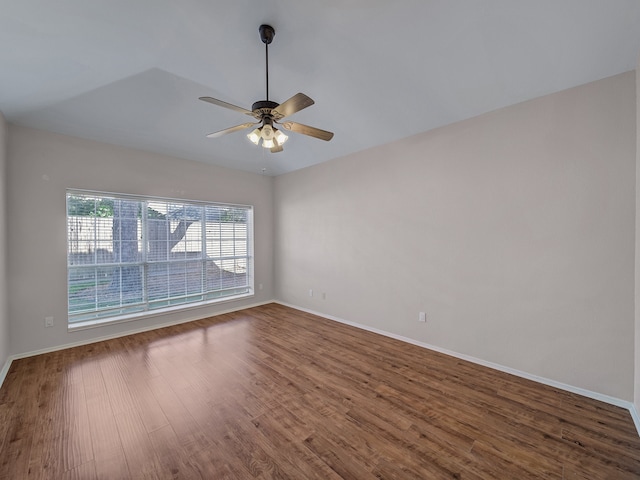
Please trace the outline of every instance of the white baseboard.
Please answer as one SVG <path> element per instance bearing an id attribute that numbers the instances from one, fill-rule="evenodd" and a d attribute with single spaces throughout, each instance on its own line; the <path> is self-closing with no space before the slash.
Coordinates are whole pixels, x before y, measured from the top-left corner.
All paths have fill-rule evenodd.
<path id="1" fill-rule="evenodd" d="M 275 303 L 302 311 L 357 328 L 375 333 L 457 358 L 543 384 L 600 401 L 629 410 L 637 431 L 640 436 L 640 416 L 633 403 L 613 397 L 566 384 L 553 380 L 538 376 L 456 352 L 362 324 L 350 321 L 326 314 L 276 300 L 267 301 L 221 311 L 206 317 L 212 317 L 256 307 L 271 303 Z M 45 349 L 10 356 L 0 371 L 0 387 L 2 386 L 13 360 L 37 355 L 126 336 L 198 320 L 200 318 L 190 318 L 146 327 L 134 330 L 62 345 Z"/>
<path id="2" fill-rule="evenodd" d="M 110 335 L 103 336 L 47 348 L 13 355 L 9 358 L 8 363 L 10 364 L 12 360 L 20 359 L 42 354 L 90 344 L 145 332 L 176 325 L 187 323 L 205 318 L 213 317 L 260 306 L 276 302 L 274 300 L 270 300 L 245 306 L 226 309 L 212 314 L 208 314 L 204 316 L 202 314 L 191 317 L 184 318 L 175 321 L 162 323 Z M 0 380 L 5 380 L 1 376 Z M 0 386 L 3 384 L 0 381 Z"/>
<path id="3" fill-rule="evenodd" d="M 636 408 L 635 404 L 631 404 L 631 406 L 629 409 L 630 413 L 635 425 L 636 429 L 640 436 L 640 417 Z"/>
<path id="4" fill-rule="evenodd" d="M 9 356 L 0 372 L 0 386 L 1 388 L 12 363 L 15 360 L 52 352 L 85 345 L 144 332 L 195 321 L 203 318 L 207 318 L 256 307 L 276 302 L 274 300 L 270 300 L 240 307 L 231 308 L 205 316 L 200 315 L 193 318 L 184 318 L 176 321 L 163 323 L 119 333 L 85 340 L 42 349 Z"/>
<path id="5" fill-rule="evenodd" d="M 2 385 L 7 375 L 13 360 L 13 356 L 9 356 L 11 357 L 8 357 L 5 363 L 0 371 L 0 388 Z"/>
<path id="6" fill-rule="evenodd" d="M 276 303 L 322 317 L 327 319 L 392 338 L 414 345 L 448 355 L 457 358 L 533 381 L 562 390 L 600 401 L 629 410 L 640 437 L 640 417 L 633 403 L 614 397 L 559 382 L 491 362 L 480 359 L 409 338 L 389 332 L 315 311 L 276 300 Z"/>

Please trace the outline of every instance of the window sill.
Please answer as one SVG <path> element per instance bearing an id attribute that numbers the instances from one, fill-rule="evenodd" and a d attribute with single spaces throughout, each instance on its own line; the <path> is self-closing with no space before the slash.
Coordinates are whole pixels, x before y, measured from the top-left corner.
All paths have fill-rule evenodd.
<path id="1" fill-rule="evenodd" d="M 179 305 L 153 310 L 149 310 L 132 314 L 118 316 L 105 318 L 81 321 L 80 322 L 68 323 L 67 331 L 70 332 L 89 329 L 102 327 L 110 325 L 123 323 L 175 313 L 201 309 L 208 306 L 217 305 L 253 297 L 254 293 L 251 292 L 218 299 L 184 305 Z"/>

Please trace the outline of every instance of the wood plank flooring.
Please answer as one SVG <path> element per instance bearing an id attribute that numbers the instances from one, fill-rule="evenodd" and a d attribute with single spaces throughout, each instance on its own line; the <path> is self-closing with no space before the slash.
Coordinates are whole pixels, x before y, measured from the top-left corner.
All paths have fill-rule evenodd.
<path id="1" fill-rule="evenodd" d="M 509 375 L 279 305 L 272 304 L 199 321 L 14 361 L 0 392 L 0 479 L 358 479 L 640 479 L 640 439 L 626 410 Z"/>

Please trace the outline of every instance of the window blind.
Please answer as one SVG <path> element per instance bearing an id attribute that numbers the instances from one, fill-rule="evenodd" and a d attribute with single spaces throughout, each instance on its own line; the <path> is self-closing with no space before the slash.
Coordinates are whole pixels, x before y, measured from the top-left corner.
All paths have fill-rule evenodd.
<path id="1" fill-rule="evenodd" d="M 142 312 L 251 294 L 253 290 L 252 223 L 252 207 L 99 193 L 93 192 L 67 191 L 68 293 L 68 318 L 70 324 L 100 319 L 115 319 Z"/>

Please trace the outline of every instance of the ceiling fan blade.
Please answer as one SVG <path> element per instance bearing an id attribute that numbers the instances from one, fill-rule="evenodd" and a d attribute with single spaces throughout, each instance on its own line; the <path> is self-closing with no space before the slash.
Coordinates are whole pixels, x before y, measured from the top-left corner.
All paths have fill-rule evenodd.
<path id="1" fill-rule="evenodd" d="M 288 121 L 280 124 L 286 129 L 298 133 L 310 136 L 323 140 L 328 141 L 332 139 L 334 135 L 334 133 L 317 128 L 294 122 Z"/>
<path id="2" fill-rule="evenodd" d="M 206 102 L 242 113 L 250 115 L 253 115 L 253 112 L 244 108 L 210 97 L 200 97 L 199 99 Z"/>
<path id="3" fill-rule="evenodd" d="M 275 144 L 270 150 L 271 153 L 276 153 L 281 152 L 284 150 L 282 146 L 280 145 Z"/>
<path id="4" fill-rule="evenodd" d="M 259 124 L 260 122 L 255 123 L 246 123 L 228 128 L 224 130 L 212 133 L 205 135 L 209 138 L 218 138 L 224 135 L 231 133 L 248 128 L 255 125 Z"/>
<path id="5" fill-rule="evenodd" d="M 278 120 L 291 115 L 316 103 L 308 96 L 302 93 L 298 93 L 287 100 L 271 111 L 271 114 Z"/>

